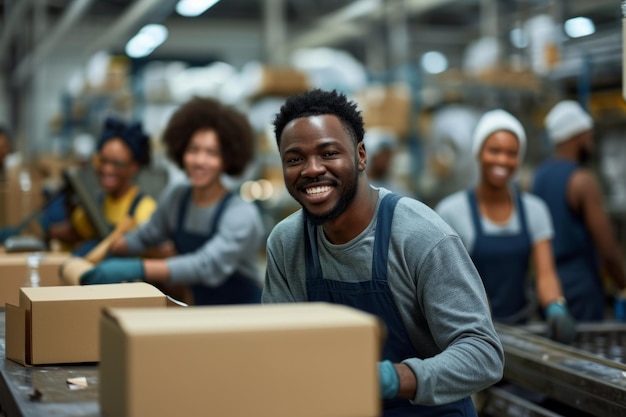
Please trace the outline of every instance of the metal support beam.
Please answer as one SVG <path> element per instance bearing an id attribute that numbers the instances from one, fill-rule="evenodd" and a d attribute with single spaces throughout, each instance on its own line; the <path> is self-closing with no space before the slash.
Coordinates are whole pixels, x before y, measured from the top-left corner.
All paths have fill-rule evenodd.
<path id="1" fill-rule="evenodd" d="M 101 50 L 105 50 L 116 44 L 120 43 L 125 39 L 129 39 L 132 31 L 138 29 L 137 25 L 141 25 L 143 19 L 163 2 L 160 0 L 136 0 L 132 6 L 121 16 L 113 24 L 105 33 L 101 35 L 94 41 L 87 45 L 84 51 L 84 59 L 87 60 L 95 53 Z"/>
<path id="2" fill-rule="evenodd" d="M 306 47 L 329 46 L 348 40 L 364 36 L 369 31 L 369 22 L 386 20 L 385 5 L 384 0 L 360 0 L 319 19 L 319 23 L 316 27 L 297 36 L 289 44 L 289 50 L 293 50 Z M 405 0 L 404 7 L 407 17 L 418 15 L 454 2 L 456 0 Z"/>
<path id="3" fill-rule="evenodd" d="M 285 11 L 285 0 L 264 0 L 264 23 L 265 45 L 265 53 L 267 60 L 270 64 L 282 65 L 286 64 L 286 55 L 284 46 L 287 38 L 287 29 Z"/>
<path id="4" fill-rule="evenodd" d="M 5 20 L 6 24 L 0 36 L 0 62 L 4 61 L 7 50 L 14 35 L 18 30 L 22 28 L 24 17 L 33 0 L 20 0 L 13 2 L 13 6 L 8 11 L 9 14 Z M 5 14 L 7 11 L 5 8 Z"/>
<path id="5" fill-rule="evenodd" d="M 67 33 L 84 15 L 94 0 L 75 0 L 66 11 L 60 19 L 59 23 L 51 30 L 35 48 L 32 53 L 23 58 L 17 66 L 13 76 L 13 82 L 20 86 L 33 72 L 54 50 L 61 42 L 63 38 Z"/>

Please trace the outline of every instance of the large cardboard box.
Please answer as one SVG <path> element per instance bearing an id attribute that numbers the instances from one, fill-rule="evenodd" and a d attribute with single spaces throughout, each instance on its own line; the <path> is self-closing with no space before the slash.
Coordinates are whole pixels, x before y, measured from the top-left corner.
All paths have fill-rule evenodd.
<path id="1" fill-rule="evenodd" d="M 99 326 L 101 310 L 106 307 L 166 307 L 166 296 L 151 284 L 141 282 L 117 284 L 84 286 L 66 286 L 21 288 L 19 306 L 6 304 L 6 357 L 24 365 L 95 362 L 100 359 Z"/>
<path id="2" fill-rule="evenodd" d="M 59 266 L 69 258 L 70 253 L 62 253 L 44 252 L 39 254 L 19 253 L 0 253 L 0 306 L 7 304 L 18 305 L 20 292 L 20 288 L 31 286 L 29 275 L 28 257 L 32 256 L 36 256 L 40 257 L 37 271 L 40 279 L 39 286 L 58 286 L 63 285 L 59 277 Z"/>
<path id="3" fill-rule="evenodd" d="M 319 417 L 356 417 L 379 416 L 381 409 L 377 368 L 381 345 L 381 328 L 376 317 L 348 307 L 321 303 L 202 307 L 170 309 L 106 309 L 101 318 L 100 406 L 105 417 L 171 416 L 176 415 L 192 416 Z"/>

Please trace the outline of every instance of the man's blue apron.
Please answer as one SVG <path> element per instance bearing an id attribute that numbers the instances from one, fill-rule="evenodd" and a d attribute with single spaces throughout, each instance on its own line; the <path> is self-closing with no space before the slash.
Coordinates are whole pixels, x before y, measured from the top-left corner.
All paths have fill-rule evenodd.
<path id="1" fill-rule="evenodd" d="M 562 290 L 567 302 L 569 311 L 576 320 L 583 321 L 600 321 L 604 319 L 605 311 L 605 293 L 601 275 L 601 269 L 599 257 L 594 241 L 581 216 L 573 211 L 570 207 L 567 200 L 567 189 L 572 174 L 581 167 L 576 162 L 557 159 L 552 159 L 539 167 L 535 175 L 535 180 L 533 184 L 533 192 L 546 201 L 551 213 L 555 231 L 553 242 L 554 253 L 558 276 L 561 282 Z"/>
<path id="2" fill-rule="evenodd" d="M 381 200 L 378 213 L 374 244 L 371 280 L 362 282 L 343 282 L 324 278 L 319 259 L 316 236 L 316 228 L 305 219 L 305 248 L 306 284 L 308 301 L 317 302 L 328 302 L 350 306 L 375 315 L 383 320 L 387 328 L 388 335 L 383 352 L 383 358 L 398 363 L 406 359 L 419 356 L 409 338 L 400 315 L 394 302 L 387 279 L 387 262 L 392 220 L 396 204 L 401 197 L 394 194 L 388 194 Z M 427 406 L 413 405 L 406 399 L 384 400 L 384 416 L 425 416 L 429 417 L 450 416 L 477 416 L 470 397 L 466 398 L 449 404 L 436 406 Z"/>
<path id="3" fill-rule="evenodd" d="M 194 284 L 190 286 L 194 300 L 194 304 L 201 305 L 240 304 L 260 303 L 261 297 L 261 287 L 251 279 L 236 271 L 217 287 L 212 287 L 202 284 Z M 185 231 L 184 224 L 187 208 L 191 199 L 191 188 L 189 188 L 183 197 L 178 211 L 177 226 L 173 238 L 175 248 L 179 254 L 191 253 L 197 250 L 213 237 L 217 230 L 220 219 L 227 205 L 228 200 L 232 197 L 232 193 L 227 193 L 218 204 L 209 233 L 205 234 L 194 233 Z"/>
<path id="4" fill-rule="evenodd" d="M 78 245 L 80 246 L 71 253 L 75 256 L 84 256 L 87 254 L 100 243 L 101 240 L 95 239 L 90 239 Z M 136 195 L 131 204 L 127 213 L 128 216 L 132 218 L 133 217 L 138 206 L 144 196 L 141 192 Z M 98 194 L 98 202 L 100 207 L 104 208 L 104 199 L 105 197 L 103 193 Z M 110 232 L 114 230 L 115 226 L 114 224 L 108 224 Z"/>
<path id="5" fill-rule="evenodd" d="M 527 306 L 526 287 L 528 268 L 531 251 L 531 240 L 528 233 L 525 211 L 519 191 L 513 191 L 520 223 L 520 232 L 514 235 L 488 235 L 484 232 L 475 192 L 474 190 L 468 190 L 468 195 L 473 225 L 476 237 L 473 249 L 470 255 L 481 277 L 491 306 L 492 314 L 495 320 L 516 324 L 524 322 L 528 318 L 518 314 Z"/>

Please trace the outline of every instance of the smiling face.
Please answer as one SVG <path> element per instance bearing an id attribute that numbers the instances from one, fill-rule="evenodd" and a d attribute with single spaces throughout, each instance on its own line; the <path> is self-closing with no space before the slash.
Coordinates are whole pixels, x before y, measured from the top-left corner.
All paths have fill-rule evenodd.
<path id="1" fill-rule="evenodd" d="M 200 130 L 193 134 L 185 151 L 183 157 L 183 165 L 186 172 L 193 187 L 200 188 L 207 188 L 220 184 L 220 176 L 223 170 L 223 162 L 219 140 L 217 134 L 214 130 Z"/>
<path id="2" fill-rule="evenodd" d="M 512 133 L 508 131 L 496 131 L 485 140 L 479 156 L 481 179 L 483 183 L 495 188 L 506 187 L 508 183 L 513 176 L 519 164 L 519 158 L 520 144 L 516 136 Z"/>
<path id="3" fill-rule="evenodd" d="M 319 115 L 295 119 L 287 124 L 281 135 L 280 151 L 286 188 L 293 197 L 303 208 L 306 215 L 317 225 L 336 219 L 343 214 L 353 201 L 358 189 L 359 173 L 365 169 L 365 152 L 362 142 L 355 146 L 355 141 L 337 117 L 332 115 Z"/>
<path id="4" fill-rule="evenodd" d="M 101 186 L 105 192 L 114 196 L 121 195 L 132 186 L 132 179 L 139 169 L 139 165 L 132 157 L 132 152 L 126 143 L 120 139 L 115 138 L 104 143 L 99 151 L 95 160 L 95 165 Z"/>

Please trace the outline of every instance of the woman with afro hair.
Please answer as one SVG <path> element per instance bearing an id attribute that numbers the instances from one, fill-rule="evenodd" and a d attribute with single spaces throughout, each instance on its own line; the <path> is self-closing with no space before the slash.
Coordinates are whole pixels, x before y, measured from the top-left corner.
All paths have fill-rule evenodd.
<path id="1" fill-rule="evenodd" d="M 184 284 L 190 287 L 194 304 L 207 305 L 253 303 L 260 302 L 261 289 L 259 274 L 254 254 L 263 246 L 265 236 L 260 214 L 256 206 L 243 200 L 228 189 L 222 181 L 222 175 L 240 175 L 254 156 L 254 135 L 246 117 L 233 108 L 224 105 L 213 99 L 196 97 L 181 106 L 171 117 L 163 135 L 168 157 L 186 173 L 189 184 L 180 184 L 172 187 L 163 193 L 156 211 L 146 224 L 114 242 L 110 248 L 113 255 L 138 255 L 169 240 L 173 241 L 176 252 L 174 256 L 163 259 L 109 258 L 81 276 L 81 284 L 93 284 L 143 280 L 158 285 Z"/>

